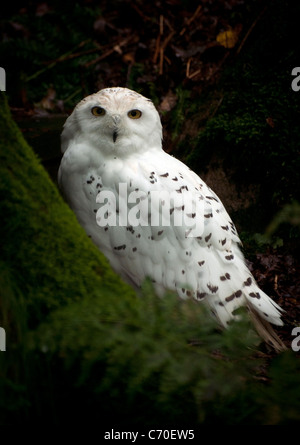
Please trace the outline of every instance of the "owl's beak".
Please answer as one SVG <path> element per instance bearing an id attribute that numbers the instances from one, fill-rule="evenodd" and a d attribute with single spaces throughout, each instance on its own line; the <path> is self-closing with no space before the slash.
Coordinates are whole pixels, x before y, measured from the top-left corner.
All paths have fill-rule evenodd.
<path id="1" fill-rule="evenodd" d="M 117 130 L 114 130 L 113 133 L 113 141 L 115 144 L 118 134 Z"/>
<path id="2" fill-rule="evenodd" d="M 118 126 L 120 123 L 121 119 L 120 115 L 116 114 L 117 115 L 113 115 L 112 118 L 113 122 L 115 127 L 113 133 L 113 141 L 115 144 L 118 134 Z"/>

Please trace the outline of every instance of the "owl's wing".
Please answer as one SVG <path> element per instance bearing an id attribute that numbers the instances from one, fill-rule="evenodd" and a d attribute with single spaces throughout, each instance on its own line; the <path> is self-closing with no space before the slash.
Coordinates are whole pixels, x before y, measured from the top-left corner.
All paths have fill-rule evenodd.
<path id="1" fill-rule="evenodd" d="M 119 179 L 129 182 L 132 190 L 144 191 L 151 195 L 151 210 L 148 214 L 149 225 L 133 227 L 129 224 L 125 231 L 111 230 L 111 241 L 114 250 L 120 246 L 127 246 L 118 253 L 124 277 L 139 285 L 146 276 L 150 277 L 161 294 L 167 289 L 176 290 L 181 298 L 193 297 L 198 300 L 205 300 L 224 326 L 234 317 L 233 313 L 239 306 L 251 306 L 265 319 L 275 324 L 281 324 L 279 307 L 275 302 L 259 289 L 245 262 L 239 246 L 240 242 L 235 226 L 217 195 L 193 172 L 184 164 L 163 152 L 154 156 L 145 154 L 142 160 L 136 160 L 123 169 Z M 167 195 L 181 197 L 183 200 L 167 202 Z M 155 192 L 161 195 L 160 200 L 156 198 Z"/>

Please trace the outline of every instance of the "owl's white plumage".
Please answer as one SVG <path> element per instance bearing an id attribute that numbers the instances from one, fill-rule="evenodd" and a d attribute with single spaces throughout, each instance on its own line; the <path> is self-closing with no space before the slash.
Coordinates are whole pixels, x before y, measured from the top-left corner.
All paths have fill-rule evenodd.
<path id="1" fill-rule="evenodd" d="M 261 318 L 277 325 L 282 325 L 280 307 L 260 289 L 245 264 L 239 245 L 240 241 L 234 225 L 219 198 L 202 180 L 183 163 L 162 150 L 162 128 L 159 115 L 151 101 L 137 93 L 125 88 L 107 88 L 89 96 L 79 103 L 66 121 L 62 135 L 62 148 L 63 154 L 58 177 L 60 186 L 68 202 L 87 233 L 108 259 L 113 269 L 132 285 L 139 287 L 146 277 L 150 277 L 160 295 L 168 289 L 177 291 L 181 298 L 193 297 L 206 303 L 224 326 L 234 317 L 233 313 L 239 306 L 247 306 L 255 310 Z M 202 214 L 189 213 L 188 206 L 181 205 L 168 208 L 162 199 L 157 211 L 162 215 L 181 213 L 183 224 L 133 226 L 129 224 L 102 227 L 96 219 L 101 204 L 96 202 L 100 192 L 111 191 L 118 197 L 119 184 L 126 184 L 129 192 L 142 192 L 148 196 L 154 191 L 178 194 L 187 202 L 201 203 Z M 191 226 L 183 223 L 191 218 L 201 221 L 202 233 L 198 236 L 187 236 Z M 120 202 L 116 209 L 118 222 L 124 207 L 131 209 L 133 204 Z"/>

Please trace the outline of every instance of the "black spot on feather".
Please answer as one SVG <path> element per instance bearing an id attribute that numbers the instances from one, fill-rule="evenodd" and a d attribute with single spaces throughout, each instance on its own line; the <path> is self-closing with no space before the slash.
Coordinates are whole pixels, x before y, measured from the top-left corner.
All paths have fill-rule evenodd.
<path id="1" fill-rule="evenodd" d="M 216 293 L 218 290 L 218 286 L 214 286 L 210 284 L 207 284 L 207 288 L 213 293 Z"/>
<path id="2" fill-rule="evenodd" d="M 252 280 L 251 277 L 247 277 L 249 278 L 243 283 L 245 287 L 246 286 L 250 286 L 252 284 Z"/>
<path id="3" fill-rule="evenodd" d="M 251 292 L 249 295 L 253 298 L 255 298 L 260 299 L 261 297 L 259 293 L 260 292 L 253 293 L 255 292 Z"/>
<path id="4" fill-rule="evenodd" d="M 211 233 L 205 237 L 205 241 L 208 242 L 212 235 L 212 233 Z"/>
<path id="5" fill-rule="evenodd" d="M 122 250 L 126 249 L 126 244 L 122 244 L 124 245 L 116 246 L 115 245 L 114 250 Z"/>

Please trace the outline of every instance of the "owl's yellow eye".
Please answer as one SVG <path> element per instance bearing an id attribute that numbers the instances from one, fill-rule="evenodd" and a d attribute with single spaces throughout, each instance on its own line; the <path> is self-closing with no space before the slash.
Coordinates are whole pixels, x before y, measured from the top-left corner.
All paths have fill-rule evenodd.
<path id="1" fill-rule="evenodd" d="M 106 113 L 105 109 L 101 108 L 103 107 L 96 106 L 91 109 L 92 114 L 96 116 L 104 116 Z"/>
<path id="2" fill-rule="evenodd" d="M 142 113 L 142 112 L 136 109 L 134 109 L 128 112 L 128 116 L 132 119 L 139 119 L 141 117 Z"/>

